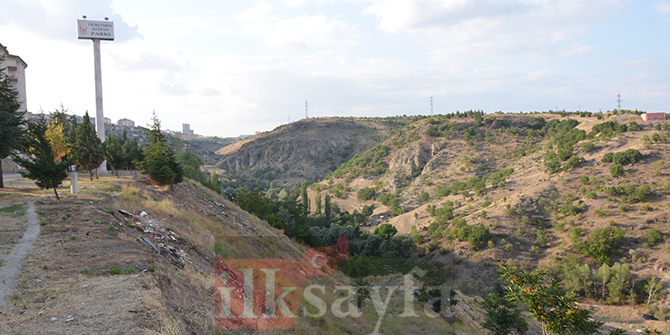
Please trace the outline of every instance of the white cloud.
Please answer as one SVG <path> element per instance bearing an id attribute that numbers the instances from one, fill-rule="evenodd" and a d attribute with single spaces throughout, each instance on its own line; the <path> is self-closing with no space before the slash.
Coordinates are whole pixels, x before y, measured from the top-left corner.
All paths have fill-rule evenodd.
<path id="1" fill-rule="evenodd" d="M 310 15 L 303 15 L 286 19 L 276 12 L 274 6 L 267 2 L 260 2 L 252 8 L 236 16 L 242 23 L 241 30 L 246 34 L 262 37 L 267 45 L 276 48 L 295 52 L 299 52 L 309 48 L 326 48 L 339 45 L 353 45 L 357 43 L 356 25 L 350 25 L 347 21 L 333 19 L 321 13 Z"/>
<path id="2" fill-rule="evenodd" d="M 60 40 L 71 42 L 76 42 L 76 19 L 80 19 L 85 14 L 89 20 L 103 20 L 106 16 L 115 23 L 115 41 L 124 42 L 140 36 L 136 26 L 131 26 L 125 22 L 122 16 L 114 12 L 111 7 L 113 0 L 91 1 L 83 0 L 7 0 L 2 3 L 0 14 L 0 26 L 9 25 L 23 29 L 44 38 Z"/>
<path id="3" fill-rule="evenodd" d="M 498 57 L 508 55 L 526 55 L 539 60 L 554 58 L 558 51 L 562 57 L 584 54 L 598 49 L 594 46 L 573 44 L 586 33 L 586 27 L 614 17 L 623 6 L 620 0 L 576 0 L 566 1 L 520 0 L 503 1 L 493 0 L 455 0 L 451 1 L 433 0 L 418 1 L 406 0 L 371 0 L 365 11 L 377 18 L 378 28 L 391 34 L 406 34 L 420 38 L 427 45 L 433 45 L 432 53 L 437 61 L 458 61 L 484 53 L 485 57 Z"/>
<path id="4" fill-rule="evenodd" d="M 659 2 L 655 4 L 655 7 L 657 11 L 667 14 L 670 14 L 670 3 L 666 2 Z"/>
<path id="5" fill-rule="evenodd" d="M 173 39 L 186 36 L 187 35 L 194 32 L 202 33 L 206 31 L 212 31 L 222 33 L 226 33 L 226 30 L 215 29 L 206 21 L 199 17 L 191 16 L 187 16 L 185 17 L 175 17 L 157 20 L 138 21 L 139 31 L 148 38 L 151 37 Z"/>

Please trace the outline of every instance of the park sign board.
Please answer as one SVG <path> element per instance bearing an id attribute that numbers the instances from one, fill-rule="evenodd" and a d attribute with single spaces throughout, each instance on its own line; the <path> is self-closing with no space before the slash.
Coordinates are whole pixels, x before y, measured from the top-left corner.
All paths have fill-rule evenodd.
<path id="1" fill-rule="evenodd" d="M 114 40 L 114 25 L 112 21 L 97 21 L 85 20 L 77 19 L 78 33 L 78 39 L 91 39 L 110 40 Z"/>

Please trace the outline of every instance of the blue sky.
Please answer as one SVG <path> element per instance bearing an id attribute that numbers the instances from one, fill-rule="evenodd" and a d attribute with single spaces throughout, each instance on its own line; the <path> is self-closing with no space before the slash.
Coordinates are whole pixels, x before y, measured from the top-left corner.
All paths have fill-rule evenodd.
<path id="1" fill-rule="evenodd" d="M 616 92 L 621 92 L 624 108 L 670 112 L 670 42 L 670 1 L 568 0 L 266 0 L 256 1 L 4 0 L 0 14 L 0 42 L 28 62 L 27 77 L 28 109 L 33 112 L 52 110 L 62 104 L 76 114 L 95 113 L 92 42 L 76 39 L 76 20 L 83 14 L 96 21 L 108 17 L 115 23 L 116 41 L 102 43 L 103 82 L 105 115 L 115 121 L 126 116 L 140 125 L 148 124 L 154 109 L 166 129 L 181 130 L 181 123 L 190 123 L 197 134 L 227 137 L 274 129 L 278 125 L 305 117 L 304 101 L 309 100 L 309 116 L 376 116 L 430 114 L 429 98 L 433 96 L 435 114 L 476 109 L 487 111 L 538 111 L 556 109 L 597 111 L 616 108 Z"/>

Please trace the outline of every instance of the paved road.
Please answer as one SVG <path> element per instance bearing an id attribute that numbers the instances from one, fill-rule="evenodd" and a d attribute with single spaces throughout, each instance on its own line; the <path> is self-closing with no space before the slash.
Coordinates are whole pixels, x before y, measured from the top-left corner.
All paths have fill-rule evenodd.
<path id="1" fill-rule="evenodd" d="M 4 258 L 2 267 L 0 267 L 0 307 L 5 305 L 6 296 L 10 294 L 14 290 L 17 285 L 17 279 L 23 260 L 31 249 L 39 233 L 40 229 L 38 222 L 38 218 L 36 213 L 34 201 L 31 201 L 27 210 L 28 221 L 28 225 L 26 230 L 23 234 L 21 238 L 8 255 Z"/>

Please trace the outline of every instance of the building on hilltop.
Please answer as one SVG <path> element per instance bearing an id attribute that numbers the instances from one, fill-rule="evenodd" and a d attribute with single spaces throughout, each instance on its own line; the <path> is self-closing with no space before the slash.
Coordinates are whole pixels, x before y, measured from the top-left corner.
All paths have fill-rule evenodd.
<path id="1" fill-rule="evenodd" d="M 117 124 L 118 126 L 131 127 L 135 127 L 135 123 L 132 120 L 125 118 L 118 120 Z"/>
<path id="2" fill-rule="evenodd" d="M 665 113 L 663 112 L 658 112 L 654 113 L 648 113 L 642 114 L 640 115 L 643 121 L 659 121 L 664 119 L 665 117 Z"/>
<path id="3" fill-rule="evenodd" d="M 112 125 L 112 120 L 110 118 L 104 117 L 104 119 L 103 120 L 105 125 Z"/>
<path id="4" fill-rule="evenodd" d="M 26 79 L 25 74 L 25 69 L 27 68 L 27 64 L 18 56 L 9 54 L 6 47 L 0 44 L 0 56 L 4 56 L 5 58 L 4 62 L 0 62 L 0 68 L 6 68 L 6 73 L 10 78 L 15 93 L 18 97 L 21 104 L 19 111 L 27 111 Z"/>
<path id="5" fill-rule="evenodd" d="M 182 134 L 186 135 L 190 135 L 194 134 L 194 131 L 190 129 L 190 124 L 188 124 L 184 123 L 183 126 Z"/>

